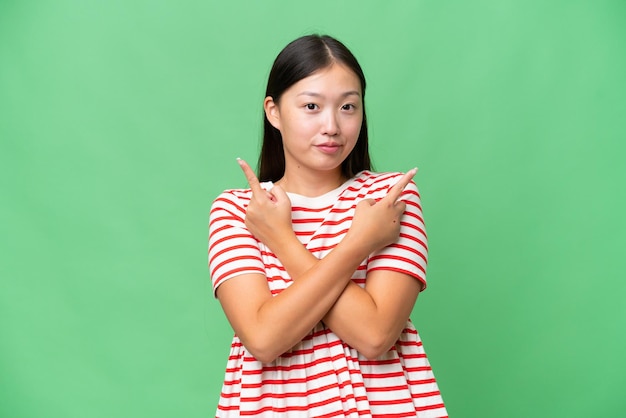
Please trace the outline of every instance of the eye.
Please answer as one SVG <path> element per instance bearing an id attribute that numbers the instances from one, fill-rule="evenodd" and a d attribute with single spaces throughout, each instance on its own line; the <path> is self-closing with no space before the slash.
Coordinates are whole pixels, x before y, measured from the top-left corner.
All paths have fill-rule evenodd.
<path id="1" fill-rule="evenodd" d="M 319 107 L 315 104 L 313 103 L 309 103 L 305 105 L 306 109 L 311 110 L 315 110 Z"/>
<path id="2" fill-rule="evenodd" d="M 351 111 L 356 109 L 356 106 L 353 104 L 344 104 L 341 109 L 344 110 Z"/>

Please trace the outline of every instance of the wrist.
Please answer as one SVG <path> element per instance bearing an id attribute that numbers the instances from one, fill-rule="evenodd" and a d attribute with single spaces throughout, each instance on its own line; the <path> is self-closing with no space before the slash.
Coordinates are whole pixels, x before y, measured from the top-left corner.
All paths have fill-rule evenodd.
<path id="1" fill-rule="evenodd" d="M 369 256 L 376 249 L 372 247 L 370 240 L 358 235 L 351 230 L 350 229 L 340 243 L 341 247 L 345 248 L 353 254 L 357 259 L 362 260 Z"/>
<path id="2" fill-rule="evenodd" d="M 346 235 L 336 247 L 333 251 L 342 254 L 342 257 L 346 260 L 354 260 L 357 266 L 372 253 L 371 245 L 364 239 L 348 232 Z"/>
<path id="3" fill-rule="evenodd" d="M 283 266 L 292 279 L 296 280 L 317 263 L 320 260 L 312 254 L 294 235 L 294 239 L 290 241 L 284 241 L 277 252 L 273 252 L 281 262 Z"/>
<path id="4" fill-rule="evenodd" d="M 295 247 L 302 246 L 295 233 L 292 229 L 282 234 L 275 234 L 272 240 L 266 244 L 270 249 L 276 256 L 278 258 L 282 260 L 289 256 Z"/>

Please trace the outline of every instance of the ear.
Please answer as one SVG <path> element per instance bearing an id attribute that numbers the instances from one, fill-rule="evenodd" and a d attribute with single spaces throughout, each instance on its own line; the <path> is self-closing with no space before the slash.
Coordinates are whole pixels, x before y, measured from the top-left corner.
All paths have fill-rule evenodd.
<path id="1" fill-rule="evenodd" d="M 276 129 L 280 130 L 280 114 L 279 109 L 277 104 L 271 96 L 267 96 L 264 101 L 264 108 L 265 114 L 268 120 L 272 125 Z"/>

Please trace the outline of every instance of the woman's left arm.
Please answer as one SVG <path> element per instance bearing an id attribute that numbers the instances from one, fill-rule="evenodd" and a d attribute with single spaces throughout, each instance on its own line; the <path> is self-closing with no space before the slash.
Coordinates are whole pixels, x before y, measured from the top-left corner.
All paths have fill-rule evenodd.
<path id="1" fill-rule="evenodd" d="M 368 358 L 373 359 L 385 353 L 395 343 L 406 324 L 418 295 L 422 288 L 422 282 L 405 272 L 382 269 L 374 269 L 367 274 L 366 283 L 364 288 L 351 281 L 347 285 L 339 298 L 323 319 L 324 323 L 336 333 L 342 340 Z M 276 222 L 285 215 L 276 216 L 271 220 L 266 216 L 273 215 L 266 210 L 246 214 L 246 223 L 255 236 L 271 248 L 291 277 L 295 281 L 320 261 L 302 245 L 292 245 L 293 243 L 278 236 L 276 226 L 286 222 Z M 409 195 L 404 189 L 410 182 L 415 172 L 411 171 L 400 178 L 396 185 L 390 188 L 386 199 L 380 201 L 376 204 L 392 204 L 404 194 Z M 273 211 L 284 205 L 280 203 L 287 199 L 282 190 L 278 189 L 279 196 L 268 195 L 268 199 L 279 204 L 271 205 Z M 247 164 L 241 163 L 249 183 L 258 181 Z"/>
<path id="2" fill-rule="evenodd" d="M 346 343 L 368 358 L 376 358 L 388 351 L 395 343 L 406 324 L 419 293 L 423 287 L 423 283 L 407 273 L 385 269 L 377 269 L 368 272 L 364 288 L 352 281 L 348 283 L 341 295 L 323 319 L 324 323 Z M 289 274 L 295 280 L 320 261 L 303 246 L 277 246 L 273 250 L 278 257 Z"/>

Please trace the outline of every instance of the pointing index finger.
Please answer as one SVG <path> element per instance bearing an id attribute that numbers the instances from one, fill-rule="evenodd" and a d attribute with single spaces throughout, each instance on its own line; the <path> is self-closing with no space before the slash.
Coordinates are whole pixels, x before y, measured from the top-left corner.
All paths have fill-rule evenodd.
<path id="1" fill-rule="evenodd" d="M 392 199 L 393 203 L 397 201 L 404 189 L 410 182 L 416 173 L 418 168 L 413 168 L 405 173 L 395 185 L 390 188 L 386 197 L 387 198 Z"/>
<path id="2" fill-rule="evenodd" d="M 249 185 L 252 190 L 253 194 L 262 194 L 265 192 L 261 187 L 260 183 L 254 172 L 248 164 L 248 163 L 241 159 L 237 158 L 238 163 L 242 169 Z"/>

